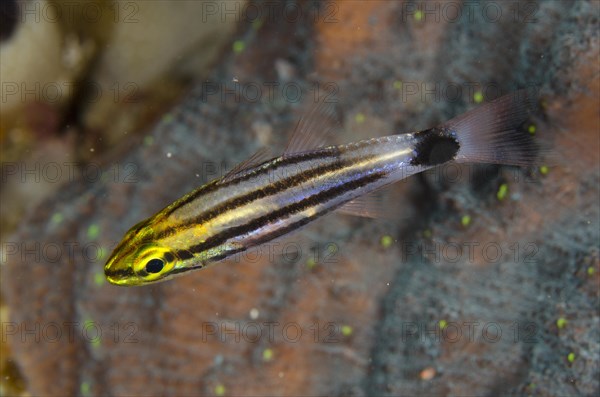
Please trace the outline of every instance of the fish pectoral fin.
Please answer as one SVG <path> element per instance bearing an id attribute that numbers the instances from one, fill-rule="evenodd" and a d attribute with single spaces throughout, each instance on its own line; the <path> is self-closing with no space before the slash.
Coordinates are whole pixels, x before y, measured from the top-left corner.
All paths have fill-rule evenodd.
<path id="1" fill-rule="evenodd" d="M 357 198 L 345 204 L 336 211 L 349 215 L 362 217 L 379 219 L 387 217 L 389 213 L 384 205 L 383 198 L 380 194 L 372 193 Z"/>
<path id="2" fill-rule="evenodd" d="M 251 168 L 269 159 L 270 155 L 270 151 L 267 147 L 263 147 L 257 151 L 251 156 L 247 159 L 243 161 L 238 164 L 232 169 L 221 179 L 220 183 L 228 182 L 238 175 Z"/>
<path id="3" fill-rule="evenodd" d="M 296 153 L 311 151 L 326 145 L 329 137 L 337 130 L 341 128 L 338 115 L 333 103 L 323 100 L 312 104 L 308 109 L 305 115 L 300 118 L 293 132 L 283 153 L 283 157 L 289 156 Z"/>

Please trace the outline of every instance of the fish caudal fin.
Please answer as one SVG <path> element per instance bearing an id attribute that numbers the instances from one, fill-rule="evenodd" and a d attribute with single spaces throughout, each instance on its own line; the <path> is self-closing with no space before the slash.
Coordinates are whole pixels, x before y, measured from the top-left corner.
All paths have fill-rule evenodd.
<path id="1" fill-rule="evenodd" d="M 512 165 L 532 165 L 540 154 L 540 146 L 528 129 L 531 124 L 528 121 L 538 107 L 538 97 L 535 90 L 520 90 L 497 99 L 472 110 L 453 119 L 438 127 L 437 129 L 452 133 L 458 142 L 459 148 L 454 159 L 458 162 L 493 163 Z"/>

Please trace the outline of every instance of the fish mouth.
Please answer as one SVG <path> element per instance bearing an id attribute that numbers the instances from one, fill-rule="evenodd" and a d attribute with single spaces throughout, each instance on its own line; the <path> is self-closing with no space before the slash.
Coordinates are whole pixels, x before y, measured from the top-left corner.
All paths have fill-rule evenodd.
<path id="1" fill-rule="evenodd" d="M 135 276 L 131 267 L 117 268 L 118 259 L 116 254 L 110 257 L 105 266 L 104 269 L 105 276 L 108 282 L 114 285 L 124 286 L 129 285 L 135 285 L 136 283 L 132 282 Z"/>
<path id="2" fill-rule="evenodd" d="M 125 286 L 140 285 L 141 283 L 134 281 L 134 276 L 133 272 L 128 269 L 121 270 L 105 270 L 105 276 L 109 283 L 119 286 Z"/>
<path id="3" fill-rule="evenodd" d="M 124 286 L 131 285 L 128 281 L 129 280 L 124 279 L 116 278 L 112 276 L 108 275 L 106 275 L 106 277 L 109 282 L 110 283 L 114 285 L 120 286 Z"/>

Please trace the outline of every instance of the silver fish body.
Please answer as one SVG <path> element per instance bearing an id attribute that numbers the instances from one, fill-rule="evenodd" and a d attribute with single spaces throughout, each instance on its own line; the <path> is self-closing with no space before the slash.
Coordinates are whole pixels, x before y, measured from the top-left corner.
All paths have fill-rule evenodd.
<path id="1" fill-rule="evenodd" d="M 198 188 L 132 228 L 108 261 L 105 272 L 109 281 L 119 285 L 140 285 L 170 278 L 176 275 L 208 266 L 231 256 L 289 233 L 371 192 L 425 170 L 450 161 L 467 162 L 487 162 L 513 164 L 528 164 L 536 157 L 536 146 L 525 132 L 520 130 L 533 105 L 533 97 L 524 91 L 499 99 L 460 116 L 440 126 L 419 132 L 386 136 L 338 146 L 330 146 L 301 151 L 295 150 L 257 165 L 249 164 L 234 172 Z"/>

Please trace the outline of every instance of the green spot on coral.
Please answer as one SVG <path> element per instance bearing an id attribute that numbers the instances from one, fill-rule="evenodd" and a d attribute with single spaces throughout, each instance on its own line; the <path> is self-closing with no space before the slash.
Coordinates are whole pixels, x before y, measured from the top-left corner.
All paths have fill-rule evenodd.
<path id="1" fill-rule="evenodd" d="M 532 135 L 534 135 L 536 132 L 536 126 L 533 124 L 532 124 L 528 126 L 528 132 Z"/>
<path id="2" fill-rule="evenodd" d="M 402 83 L 403 82 L 399 80 L 395 80 L 393 83 L 393 88 L 399 90 L 401 90 L 403 85 Z"/>
<path id="3" fill-rule="evenodd" d="M 473 98 L 474 102 L 478 104 L 483 102 L 484 97 L 481 91 L 476 91 L 473 96 Z"/>
<path id="4" fill-rule="evenodd" d="M 593 266 L 590 266 L 589 268 L 588 266 L 587 273 L 590 277 L 591 276 L 595 273 L 595 268 Z"/>
<path id="5" fill-rule="evenodd" d="M 254 30 L 258 30 L 262 27 L 264 23 L 263 19 L 258 18 L 254 20 L 253 20 L 251 25 Z"/>
<path id="6" fill-rule="evenodd" d="M 64 219 L 64 216 L 60 213 L 54 213 L 51 219 L 52 223 L 56 224 L 60 224 Z"/>
<path id="7" fill-rule="evenodd" d="M 568 363 L 573 363 L 576 357 L 576 355 L 572 352 L 570 352 L 567 357 L 567 360 L 570 362 Z"/>
<path id="8" fill-rule="evenodd" d="M 151 146 L 154 142 L 154 137 L 149 135 L 147 135 L 146 137 L 145 135 L 143 142 L 145 146 Z"/>
<path id="9" fill-rule="evenodd" d="M 360 113 L 358 113 L 355 115 L 355 119 L 356 123 L 360 124 L 364 122 L 366 118 L 364 114 Z"/>
<path id="10" fill-rule="evenodd" d="M 273 355 L 273 350 L 269 348 L 268 348 L 264 350 L 262 356 L 264 361 L 268 361 L 272 360 L 274 353 Z"/>
<path id="11" fill-rule="evenodd" d="M 222 396 L 224 395 L 226 390 L 224 385 L 222 384 L 217 384 L 215 387 L 214 391 L 216 396 Z"/>
<path id="12" fill-rule="evenodd" d="M 462 226 L 467 227 L 471 222 L 471 217 L 468 215 L 463 215 L 461 219 L 461 222 Z"/>
<path id="13" fill-rule="evenodd" d="M 545 165 L 544 165 L 540 167 L 540 173 L 543 175 L 547 175 L 549 171 L 549 168 Z"/>
<path id="14" fill-rule="evenodd" d="M 497 198 L 498 200 L 502 200 L 506 197 L 508 190 L 508 185 L 505 183 L 504 183 L 500 185 L 500 186 L 497 193 Z"/>
<path id="15" fill-rule="evenodd" d="M 105 259 L 107 257 L 107 253 L 108 253 L 106 248 L 102 247 L 101 246 L 98 250 L 98 255 L 97 260 L 101 261 Z"/>
<path id="16" fill-rule="evenodd" d="M 384 248 L 388 248 L 392 245 L 393 241 L 392 237 L 388 235 L 384 235 L 381 239 L 380 242 L 382 247 Z"/>
<path id="17" fill-rule="evenodd" d="M 347 325 L 343 325 L 341 328 L 342 335 L 344 336 L 348 336 L 352 335 L 353 331 L 353 329 L 351 326 Z"/>
<path id="18" fill-rule="evenodd" d="M 417 10 L 414 15 L 414 19 L 417 21 L 421 21 L 422 20 L 424 15 L 423 11 L 419 10 Z"/>
<path id="19" fill-rule="evenodd" d="M 87 382 L 82 382 L 80 386 L 81 395 L 88 396 L 90 395 L 91 387 L 89 383 Z"/>
<path id="20" fill-rule="evenodd" d="M 101 341 L 100 337 L 96 337 L 90 340 L 93 348 L 97 348 L 96 349 L 101 347 Z"/>
<path id="21" fill-rule="evenodd" d="M 99 272 L 98 272 L 94 274 L 94 281 L 97 286 L 102 286 L 105 282 L 105 277 L 103 273 Z"/>
<path id="22" fill-rule="evenodd" d="M 423 237 L 427 238 L 431 238 L 432 236 L 432 231 L 429 229 L 427 229 L 423 231 Z"/>
<path id="23" fill-rule="evenodd" d="M 311 257 L 310 256 L 306 262 L 306 266 L 310 269 L 312 270 L 317 264 L 314 258 Z"/>
<path id="24" fill-rule="evenodd" d="M 567 323 L 567 321 L 566 319 L 561 317 L 562 318 L 557 319 L 556 324 L 559 329 L 561 329 L 565 327 Z"/>
<path id="25" fill-rule="evenodd" d="M 87 232 L 87 236 L 89 240 L 95 240 L 99 235 L 100 229 L 98 225 L 96 224 L 92 224 L 88 227 Z"/>
<path id="26" fill-rule="evenodd" d="M 233 49 L 234 53 L 238 54 L 244 51 L 245 47 L 245 43 L 244 42 L 240 40 L 236 40 L 233 44 Z"/>
<path id="27" fill-rule="evenodd" d="M 447 325 L 447 321 L 442 319 L 443 320 L 440 320 L 438 324 L 440 329 L 445 329 Z"/>
<path id="28" fill-rule="evenodd" d="M 82 333 L 94 347 L 99 347 L 100 343 L 100 333 L 99 328 L 94 321 L 88 318 L 84 321 Z"/>

